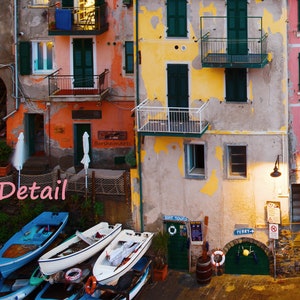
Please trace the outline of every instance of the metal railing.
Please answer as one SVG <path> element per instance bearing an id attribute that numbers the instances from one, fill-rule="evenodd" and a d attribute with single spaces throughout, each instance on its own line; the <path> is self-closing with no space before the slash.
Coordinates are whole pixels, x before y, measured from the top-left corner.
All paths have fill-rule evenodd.
<path id="1" fill-rule="evenodd" d="M 77 34 L 81 32 L 88 31 L 95 31 L 99 33 L 104 32 L 108 30 L 108 26 L 106 12 L 106 8 L 107 4 L 105 3 L 98 7 L 90 6 L 80 7 L 65 7 L 61 8 L 57 7 L 48 7 L 48 26 L 49 34 L 53 35 L 58 34 Z"/>
<path id="2" fill-rule="evenodd" d="M 101 95 L 109 90 L 108 78 L 109 70 L 105 69 L 101 74 L 97 75 L 86 76 L 64 75 L 60 75 L 58 70 L 50 75 L 47 76 L 48 80 L 48 84 L 49 96 L 72 96 Z"/>
<path id="3" fill-rule="evenodd" d="M 151 105 L 151 101 L 147 99 L 140 104 L 135 108 L 136 114 L 137 130 L 138 132 L 153 133 L 175 133 L 180 134 L 184 133 L 197 134 L 202 134 L 206 130 L 208 125 L 208 121 L 204 119 L 203 113 L 207 107 L 208 102 L 204 103 L 201 107 L 197 108 L 173 107 L 163 107 L 155 106 Z"/>
<path id="4" fill-rule="evenodd" d="M 220 64 L 221 67 L 227 67 L 240 65 L 240 67 L 260 67 L 267 63 L 267 33 L 263 34 L 262 31 L 262 17 L 249 17 L 242 21 L 247 28 L 246 39 L 234 39 L 227 37 L 227 32 L 226 27 L 227 17 L 209 17 L 205 16 L 200 18 L 201 52 L 201 60 L 203 64 L 212 65 Z"/>

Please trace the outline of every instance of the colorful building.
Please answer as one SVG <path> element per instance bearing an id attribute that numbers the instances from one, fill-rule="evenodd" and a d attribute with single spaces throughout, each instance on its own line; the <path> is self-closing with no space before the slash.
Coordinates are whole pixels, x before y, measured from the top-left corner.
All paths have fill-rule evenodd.
<path id="1" fill-rule="evenodd" d="M 210 250 L 221 249 L 226 253 L 226 272 L 231 273 L 269 274 L 271 269 L 269 223 L 289 224 L 290 220 L 288 169 L 288 123 L 287 48 L 287 7 L 285 1 L 249 1 L 219 0 L 187 1 L 183 0 L 153 1 L 140 0 L 135 2 L 136 67 L 138 88 L 136 111 L 137 143 L 139 169 L 133 182 L 134 209 L 136 222 L 149 231 L 164 227 L 170 233 L 169 262 L 171 268 L 190 270 L 194 268 L 201 251 L 202 242 L 208 241 Z M 258 268 L 253 262 L 257 254 L 261 263 Z M 247 257 L 239 254 L 245 249 L 252 254 Z M 243 263 L 236 263 L 235 256 L 242 257 Z M 205 215 L 208 219 L 208 226 L 204 226 Z M 271 215 L 275 211 L 276 219 Z"/>
<path id="2" fill-rule="evenodd" d="M 14 145 L 20 132 L 24 132 L 29 156 L 44 155 L 49 158 L 52 166 L 59 165 L 64 169 L 79 165 L 83 155 L 82 137 L 84 132 L 89 133 L 91 163 L 92 167 L 117 169 L 126 167 L 125 157 L 134 147 L 134 119 L 132 115 L 135 99 L 133 68 L 133 35 L 132 26 L 133 10 L 130 4 L 115 0 L 65 0 L 59 1 L 37 0 L 27 1 L 15 1 L 16 13 L 16 41 L 18 58 L 15 70 L 19 76 L 16 84 L 16 94 L 12 97 L 11 87 L 7 93 L 7 143 Z M 3 79 L 5 85 L 10 86 L 12 82 L 11 77 Z"/>

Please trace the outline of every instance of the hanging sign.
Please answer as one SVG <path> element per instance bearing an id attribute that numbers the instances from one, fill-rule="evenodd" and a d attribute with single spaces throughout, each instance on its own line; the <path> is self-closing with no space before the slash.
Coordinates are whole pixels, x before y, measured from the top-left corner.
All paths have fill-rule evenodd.
<path id="1" fill-rule="evenodd" d="M 252 234 L 254 233 L 254 229 L 252 228 L 239 228 L 234 230 L 234 235 L 241 235 L 248 234 Z"/>
<path id="2" fill-rule="evenodd" d="M 277 239 L 279 238 L 278 231 L 278 224 L 274 224 L 270 223 L 269 226 L 269 238 L 272 239 Z"/>
<path id="3" fill-rule="evenodd" d="M 272 201 L 267 201 L 267 221 L 270 223 L 274 223 L 279 224 L 281 223 L 280 212 L 280 202 Z"/>
<path id="4" fill-rule="evenodd" d="M 202 231 L 201 222 L 199 221 L 192 221 L 190 222 L 191 234 L 191 241 L 194 242 L 198 242 L 202 241 Z"/>

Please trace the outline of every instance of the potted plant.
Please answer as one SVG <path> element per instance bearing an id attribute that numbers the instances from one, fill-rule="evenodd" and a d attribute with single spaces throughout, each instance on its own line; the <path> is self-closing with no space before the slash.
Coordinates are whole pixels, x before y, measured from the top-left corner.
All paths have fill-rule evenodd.
<path id="1" fill-rule="evenodd" d="M 12 152 L 12 147 L 11 147 L 3 140 L 1 140 L 0 143 L 0 176 L 5 176 L 10 172 L 11 168 L 11 164 L 10 160 Z"/>
<path id="2" fill-rule="evenodd" d="M 153 254 L 153 263 L 152 261 L 153 268 L 153 272 L 152 277 L 153 281 L 160 281 L 165 280 L 166 276 L 167 278 L 168 268 L 167 260 L 168 248 L 169 235 L 168 233 L 163 231 L 159 231 L 159 232 L 155 234 L 154 238 L 153 238 L 151 247 Z"/>

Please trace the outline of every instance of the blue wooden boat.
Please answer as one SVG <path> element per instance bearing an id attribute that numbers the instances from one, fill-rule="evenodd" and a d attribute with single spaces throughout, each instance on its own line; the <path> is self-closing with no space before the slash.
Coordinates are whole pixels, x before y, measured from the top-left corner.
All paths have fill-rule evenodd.
<path id="1" fill-rule="evenodd" d="M 111 299 L 118 300 L 116 299 L 128 300 L 132 300 L 140 291 L 146 283 L 150 277 L 150 268 L 152 262 L 150 258 L 143 256 L 134 266 L 132 269 L 120 277 L 116 285 L 104 285 L 97 283 L 95 287 L 91 291 L 91 283 L 87 282 L 85 287 L 86 293 L 79 299 L 82 300 L 105 299 Z"/>
<path id="2" fill-rule="evenodd" d="M 43 278 L 38 266 L 36 262 L 34 263 L 30 263 L 23 267 L 13 272 L 6 278 L 1 278 L 0 283 L 0 300 L 9 300 L 16 299 L 20 300 L 23 299 L 29 295 L 35 290 L 44 282 L 44 278 Z"/>
<path id="3" fill-rule="evenodd" d="M 0 277 L 5 278 L 14 271 L 25 265 L 41 254 L 56 238 L 61 232 L 67 223 L 68 217 L 68 212 L 43 212 L 38 216 L 26 225 L 18 232 L 13 235 L 3 246 L 0 250 Z"/>

